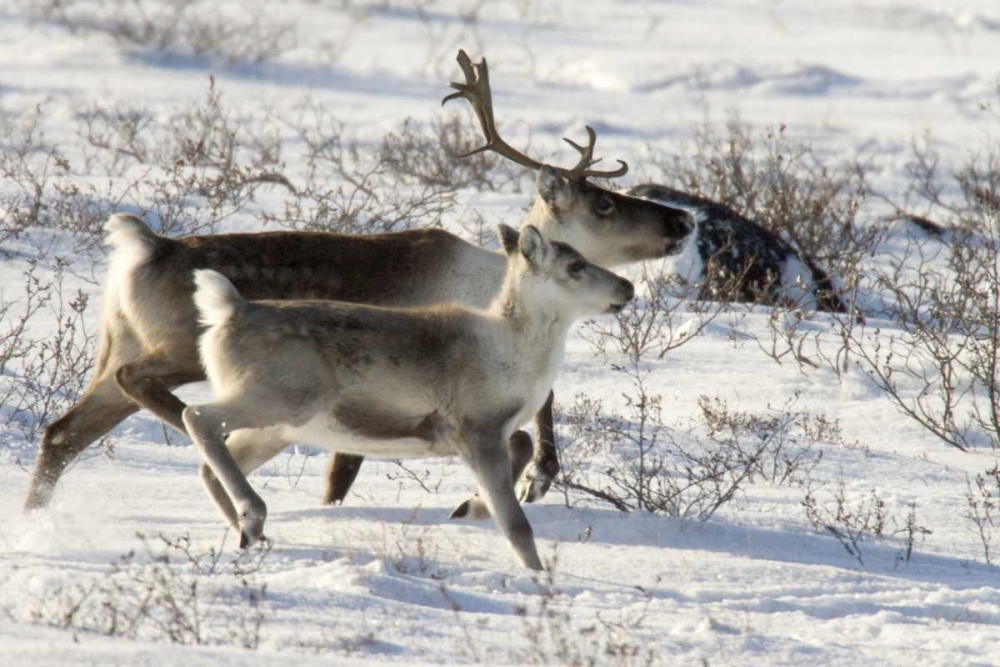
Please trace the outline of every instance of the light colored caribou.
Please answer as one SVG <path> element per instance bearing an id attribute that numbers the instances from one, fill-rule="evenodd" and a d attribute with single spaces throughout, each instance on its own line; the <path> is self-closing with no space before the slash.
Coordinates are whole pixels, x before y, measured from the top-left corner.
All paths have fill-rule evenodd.
<path id="1" fill-rule="evenodd" d="M 506 254 L 475 246 L 441 229 L 425 229 L 376 235 L 288 232 L 195 236 L 173 239 L 154 234 L 140 219 L 123 214 L 109 220 L 109 241 L 115 246 L 104 291 L 99 351 L 92 379 L 83 397 L 44 431 L 26 504 L 28 509 L 46 506 L 63 471 L 85 448 L 142 406 L 179 430 L 186 430 L 181 418 L 185 404 L 171 392 L 181 385 L 206 379 L 196 350 L 200 329 L 192 300 L 194 269 L 213 269 L 226 276 L 246 299 L 329 299 L 382 306 L 413 307 L 452 302 L 479 309 L 489 304 L 502 287 L 507 264 Z M 603 189 L 587 181 L 587 177 L 622 175 L 626 165 L 609 172 L 592 171 L 595 134 L 588 128 L 589 140 L 576 167 L 566 169 L 543 165 L 503 144 L 495 128 L 486 61 L 474 65 L 462 51 L 458 59 L 467 83 L 454 85 L 473 104 L 487 138 L 486 148 L 538 171 L 536 203 L 524 223 L 535 225 L 548 239 L 570 243 L 597 265 L 608 267 L 664 256 L 674 251 L 691 229 L 691 217 L 685 211 Z M 553 440 L 551 395 L 538 414 L 538 446 L 520 495 L 532 501 L 543 493 L 559 467 Z M 362 459 L 346 454 L 334 456 L 326 502 L 343 499 Z M 456 515 L 481 515 L 473 504 L 463 503 Z M 521 430 L 513 435 L 522 451 L 531 438 Z"/>
<path id="2" fill-rule="evenodd" d="M 262 538 L 267 507 L 244 476 L 276 455 L 290 442 L 302 442 L 342 452 L 398 457 L 460 456 L 473 471 L 479 488 L 500 529 L 526 567 L 542 569 L 529 524 L 515 496 L 514 483 L 526 458 L 511 435 L 543 406 L 560 367 L 569 326 L 579 317 L 620 311 L 635 294 L 632 283 L 587 261 L 569 245 L 549 242 L 529 224 L 520 232 L 502 225 L 501 236 L 508 258 L 503 287 L 486 309 L 472 310 L 449 304 L 405 309 L 322 301 L 247 302 L 220 272 L 196 270 L 194 300 L 202 323 L 208 327 L 200 340 L 200 355 L 215 396 L 212 402 L 185 408 L 182 421 L 205 457 L 202 473 L 207 489 L 245 547 Z M 515 452 L 508 454 L 508 442 L 515 443 Z"/>

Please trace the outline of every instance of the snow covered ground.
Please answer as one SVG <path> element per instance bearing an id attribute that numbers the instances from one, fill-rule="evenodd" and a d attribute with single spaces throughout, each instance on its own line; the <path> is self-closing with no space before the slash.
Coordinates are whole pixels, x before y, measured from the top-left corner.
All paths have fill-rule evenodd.
<path id="1" fill-rule="evenodd" d="M 764 415 L 794 399 L 794 409 L 839 420 L 842 436 L 814 445 L 824 456 L 810 474 L 814 496 L 827 505 L 841 484 L 854 505 L 874 490 L 899 528 L 914 503 L 918 525 L 927 529 L 907 562 L 902 535 L 863 541 L 859 559 L 805 518 L 803 486 L 753 483 L 707 522 L 615 511 L 554 492 L 526 510 L 553 578 L 539 580 L 520 567 L 494 525 L 449 522 L 447 513 L 472 491 L 471 477 L 459 462 L 408 463 L 431 493 L 390 462 L 367 462 L 344 507 L 319 507 L 327 457 L 296 451 L 280 456 L 250 479 L 268 503 L 271 553 L 237 556 L 235 541 L 200 486 L 197 451 L 143 412 L 116 428 L 109 456 L 94 451 L 66 473 L 49 510 L 21 513 L 38 441 L 13 421 L 0 430 L 0 663 L 5 665 L 122 664 L 260 664 L 282 656 L 306 664 L 419 664 L 1000 665 L 1000 581 L 971 522 L 965 519 L 967 480 L 998 462 L 992 449 L 957 452 L 899 413 L 863 373 L 775 363 L 752 339 L 768 339 L 768 308 L 735 307 L 690 342 L 647 366 L 647 388 L 662 396 L 664 421 L 681 430 L 698 419 L 700 395 L 721 398 L 733 409 Z M 66 2 L 67 20 L 43 9 L 60 3 L 10 0 L 0 8 L 0 113 L 20 114 L 41 104 L 46 139 L 76 161 L 84 154 L 76 115 L 96 104 L 138 106 L 161 118 L 205 97 L 209 76 L 228 107 L 248 126 L 301 116 L 308 103 L 332 114 L 369 150 L 410 116 L 420 122 L 446 116 L 438 102 L 459 72 L 453 61 L 458 47 L 489 58 L 497 116 L 510 142 L 567 161 L 559 137 L 580 138 L 585 123 L 598 129 L 600 155 L 630 162 L 629 184 L 651 176 L 650 155 L 682 154 L 692 148 L 694 123 L 723 124 L 734 112 L 757 128 L 785 125 L 787 135 L 835 161 L 865 151 L 872 187 L 900 196 L 913 138 L 930 131 L 945 164 L 956 167 L 1000 128 L 982 104 L 996 104 L 1000 57 L 1000 8 L 990 0 L 953 2 L 679 2 L 459 1 L 424 2 L 301 0 L 191 4 L 190 15 L 265 31 L 284 25 L 282 48 L 259 63 L 179 43 L 163 51 L 114 38 L 106 26 L 132 3 Z M 0 244 L 0 290 L 7 301 L 23 297 L 23 273 L 38 259 L 37 275 L 51 281 L 59 258 L 66 260 L 65 299 L 78 289 L 93 297 L 83 319 L 93 331 L 104 255 L 65 231 L 34 230 Z M 568 409 L 580 393 L 623 411 L 630 383 L 576 331 L 555 389 L 561 407 L 560 436 L 569 444 Z M 140 603 L 143 590 L 172 591 L 172 620 L 198 618 L 200 647 L 171 644 L 169 632 L 147 625 L 135 640 L 86 630 L 86 620 Z M 480 193 L 469 188 L 444 223 L 458 230 L 458 216 L 479 210 L 488 224 L 519 221 L 531 192 Z M 257 230 L 257 214 L 282 208 L 284 191 L 265 187 L 219 228 Z M 307 169 L 292 132 L 279 126 L 286 172 L 295 182 Z M 89 177 L 98 190 L 124 174 L 95 167 Z M 3 369 L 3 383 L 23 381 L 16 362 Z M 32 326 L 55 328 L 55 318 L 43 310 Z M 822 331 L 831 319 L 817 314 L 811 323 Z M 222 554 L 214 569 L 206 559 L 213 549 Z M 193 386 L 183 396 L 205 395 L 205 386 Z"/>

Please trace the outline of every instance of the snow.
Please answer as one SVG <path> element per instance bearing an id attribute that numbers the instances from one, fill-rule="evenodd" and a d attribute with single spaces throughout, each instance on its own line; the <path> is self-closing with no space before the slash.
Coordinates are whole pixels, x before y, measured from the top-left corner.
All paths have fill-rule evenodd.
<path id="1" fill-rule="evenodd" d="M 241 580 L 228 569 L 237 547 L 200 483 L 196 448 L 142 412 L 115 429 L 113 451 L 106 457 L 95 447 L 64 475 L 50 509 L 22 513 L 37 443 L 10 426 L 0 432 L 0 664 L 261 664 L 288 657 L 301 664 L 487 664 L 557 663 L 560 632 L 571 638 L 569 652 L 614 664 L 593 642 L 618 638 L 664 665 L 753 664 L 991 665 L 1000 653 L 1000 582 L 964 512 L 967 479 L 996 463 L 997 454 L 985 449 L 964 453 L 945 446 L 895 409 L 865 374 L 774 362 L 753 342 L 768 337 L 768 308 L 736 305 L 681 348 L 647 365 L 646 383 L 663 397 L 664 420 L 683 429 L 698 419 L 698 396 L 718 397 L 739 410 L 764 413 L 798 395 L 793 408 L 839 420 L 843 439 L 822 444 L 823 459 L 812 473 L 822 503 L 842 484 L 851 499 L 875 490 L 897 517 L 915 502 L 919 524 L 930 529 L 904 563 L 900 537 L 862 543 L 864 566 L 830 534 L 816 532 L 802 513 L 803 488 L 754 483 L 707 522 L 566 505 L 557 490 L 526 510 L 544 559 L 553 564 L 552 582 L 523 570 L 492 523 L 449 522 L 447 514 L 473 491 L 471 476 L 458 460 L 417 462 L 410 466 L 435 493 L 428 493 L 389 462 L 367 461 L 344 507 L 320 507 L 327 457 L 291 449 L 250 477 L 270 508 L 266 532 L 274 547 L 247 579 L 249 588 L 267 587 L 258 649 L 246 651 L 228 637 L 247 613 Z M 991 118 L 978 105 L 995 101 L 1000 53 L 1000 9 L 993 0 L 885 2 L 653 2 L 346 2 L 289 0 L 242 11 L 291 24 L 295 42 L 279 55 L 257 64 L 188 52 L 163 53 L 118 41 L 104 29 L 76 31 L 32 17 L 31 3 L 15 2 L 0 9 L 0 112 L 15 113 L 43 104 L 47 137 L 75 157 L 81 148 L 74 117 L 96 101 L 137 103 L 160 117 L 204 97 L 210 73 L 229 108 L 248 123 L 300 115 L 309 100 L 342 121 L 368 148 L 410 116 L 422 122 L 450 112 L 438 103 L 460 74 L 453 60 L 458 47 L 489 58 L 497 117 L 514 146 L 530 140 L 533 154 L 568 160 L 561 136 L 581 137 L 585 123 L 599 131 L 598 153 L 630 162 L 629 185 L 639 182 L 649 150 L 668 156 L 691 148 L 693 123 L 723 122 L 734 112 L 759 128 L 780 125 L 827 156 L 848 158 L 862 147 L 877 157 L 870 176 L 881 191 L 899 192 L 912 139 L 930 131 L 945 164 L 955 167 L 982 145 Z M 57 625 L 76 586 L 115 581 L 111 565 L 130 551 L 147 574 L 155 560 L 138 534 L 159 554 L 158 538 L 189 535 L 193 554 L 221 550 L 220 573 L 196 576 L 205 597 L 205 646 L 180 646 L 154 634 L 131 639 Z M 105 260 L 101 249 L 80 249 L 66 232 L 36 230 L 0 244 L 0 290 L 16 299 L 30 261 L 45 254 L 39 272 L 52 276 L 54 255 L 71 259 L 65 292 L 82 289 L 96 306 Z M 579 326 L 571 336 L 555 389 L 561 415 L 581 393 L 622 410 L 629 381 L 592 351 Z M 460 193 L 463 206 L 479 208 L 489 224 L 520 221 L 531 195 Z M 254 212 L 281 206 L 281 192 L 268 190 L 225 223 L 225 229 L 255 230 Z M 835 350 L 828 316 L 816 314 L 805 324 Z M 113 3 L 84 2 L 82 11 L 103 26 Z M 300 146 L 289 145 L 287 172 L 301 173 Z M 184 388 L 183 398 L 207 397 L 207 385 Z M 891 251 L 904 241 L 899 230 L 882 245 Z M 213 12 L 213 3 L 194 3 L 191 12 Z M 868 322 L 889 332 L 899 325 L 886 320 Z M 567 442 L 570 428 L 564 417 L 556 427 Z M 89 308 L 86 322 L 94 330 L 97 308 Z"/>

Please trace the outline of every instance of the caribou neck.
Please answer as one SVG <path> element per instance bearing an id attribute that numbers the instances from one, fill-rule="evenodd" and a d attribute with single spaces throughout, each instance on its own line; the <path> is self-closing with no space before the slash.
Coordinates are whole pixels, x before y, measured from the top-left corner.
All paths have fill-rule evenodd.
<path id="1" fill-rule="evenodd" d="M 533 300 L 535 296 L 524 275 L 514 271 L 508 271 L 500 292 L 489 308 L 489 312 L 502 320 L 512 331 L 537 340 L 558 340 L 566 336 L 573 319 L 558 309 L 539 307 Z"/>

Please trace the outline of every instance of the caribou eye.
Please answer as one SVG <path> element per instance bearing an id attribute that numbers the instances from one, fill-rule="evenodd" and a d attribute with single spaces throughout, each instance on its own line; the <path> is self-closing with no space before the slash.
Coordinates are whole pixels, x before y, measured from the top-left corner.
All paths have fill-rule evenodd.
<path id="1" fill-rule="evenodd" d="M 569 266 L 568 270 L 570 274 L 576 276 L 582 273 L 585 269 L 587 265 L 585 261 L 581 260 L 576 260 Z"/>
<path id="2" fill-rule="evenodd" d="M 596 212 L 602 216 L 607 216 L 612 214 L 615 210 L 615 204 L 610 198 L 604 197 L 597 203 Z"/>

